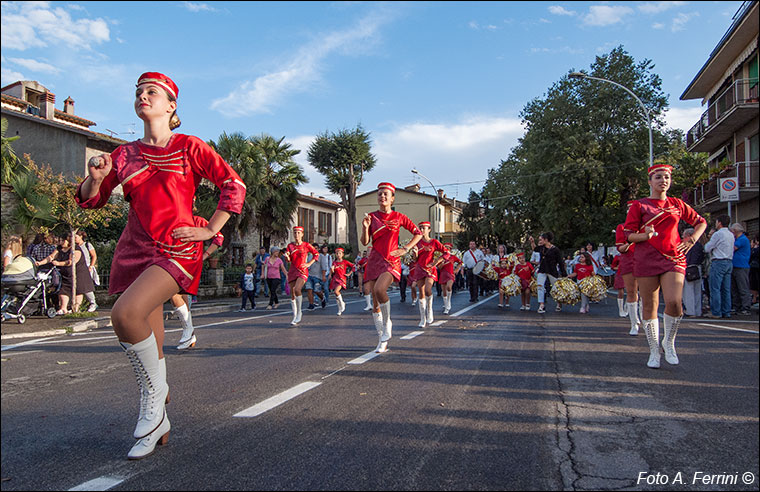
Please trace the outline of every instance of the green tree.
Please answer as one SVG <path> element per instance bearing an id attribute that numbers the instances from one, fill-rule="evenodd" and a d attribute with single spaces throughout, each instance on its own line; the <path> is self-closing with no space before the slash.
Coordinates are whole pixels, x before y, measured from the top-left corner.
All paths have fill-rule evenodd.
<path id="1" fill-rule="evenodd" d="M 307 155 L 309 163 L 321 174 L 325 176 L 325 184 L 330 191 L 339 195 L 343 208 L 347 211 L 348 219 L 348 239 L 353 251 L 359 251 L 359 245 L 356 218 L 356 193 L 359 186 L 363 183 L 366 173 L 375 168 L 376 160 L 371 151 L 370 135 L 359 125 L 353 130 L 344 129 L 333 135 L 326 131 L 318 135 L 316 139 L 311 145 Z"/>
<path id="2" fill-rule="evenodd" d="M 626 202 L 645 193 L 649 139 L 646 118 L 636 100 L 624 90 L 605 82 L 571 79 L 565 76 L 551 87 L 545 96 L 530 101 L 520 113 L 526 132 L 507 159 L 496 169 L 489 173 L 489 181 L 484 187 L 483 198 L 487 199 L 511 196 L 500 204 L 509 220 L 501 231 L 510 235 L 510 241 L 518 242 L 533 230 L 552 230 L 560 247 L 572 247 L 587 239 L 599 243 L 611 244 L 611 231 L 622 221 Z M 589 71 L 590 75 L 615 81 L 635 92 L 651 112 L 654 134 L 655 154 L 667 148 L 668 139 L 664 132 L 663 114 L 668 101 L 661 88 L 661 81 L 650 60 L 636 61 L 620 46 L 607 54 L 596 58 Z M 488 209 L 489 222 L 504 222 L 504 212 Z"/>
<path id="3" fill-rule="evenodd" d="M 15 175 L 18 171 L 19 160 L 12 147 L 11 143 L 19 139 L 20 136 L 6 137 L 6 133 L 8 128 L 8 123 L 7 119 L 3 118 L 0 121 L 0 126 L 2 142 L 1 152 L 2 160 L 2 171 L 0 174 L 0 181 L 4 184 L 11 184 Z"/>
<path id="4" fill-rule="evenodd" d="M 35 180 L 34 190 L 36 194 L 45 196 L 49 201 L 49 213 L 53 218 L 56 227 L 64 227 L 68 228 L 72 255 L 75 248 L 74 238 L 78 230 L 85 228 L 91 228 L 106 224 L 111 220 L 120 215 L 121 211 L 119 205 L 109 202 L 104 207 L 97 209 L 82 209 L 75 199 L 78 186 L 83 179 L 78 177 L 76 183 L 67 180 L 63 174 L 54 174 L 49 166 L 38 166 L 26 155 L 27 162 L 26 167 Z M 72 262 L 72 299 L 76 294 L 76 268 Z"/>
<path id="5" fill-rule="evenodd" d="M 263 161 L 263 172 L 260 176 L 260 185 L 254 190 L 248 190 L 255 198 L 257 204 L 255 213 L 256 225 L 261 234 L 263 245 L 268 251 L 272 239 L 279 239 L 286 238 L 290 229 L 294 215 L 298 207 L 298 187 L 309 181 L 303 170 L 293 159 L 301 150 L 293 149 L 291 144 L 284 142 L 285 136 L 278 140 L 267 134 L 261 134 L 250 139 L 256 153 Z"/>

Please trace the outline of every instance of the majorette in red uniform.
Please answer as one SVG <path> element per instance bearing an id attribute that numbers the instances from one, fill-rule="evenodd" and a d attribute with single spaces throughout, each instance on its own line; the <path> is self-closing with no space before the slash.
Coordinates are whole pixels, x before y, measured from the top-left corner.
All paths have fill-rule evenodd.
<path id="1" fill-rule="evenodd" d="M 520 279 L 521 287 L 521 306 L 520 310 L 530 310 L 530 301 L 531 293 L 530 286 L 533 278 L 534 266 L 529 262 L 525 261 L 525 252 L 521 252 L 517 254 L 517 261 L 513 268 L 513 272 Z M 520 262 L 521 259 L 523 263 Z"/>
<path id="2" fill-rule="evenodd" d="M 338 315 L 341 315 L 344 310 L 345 312 L 345 304 L 342 298 L 341 289 L 345 289 L 347 285 L 347 278 L 348 272 L 354 269 L 355 265 L 348 261 L 343 259 L 344 249 L 339 247 L 335 249 L 336 260 L 332 263 L 331 271 L 330 290 L 334 291 L 338 308 Z"/>
<path id="3" fill-rule="evenodd" d="M 452 243 L 445 243 L 444 246 L 447 252 L 443 257 L 443 262 L 439 268 L 440 274 L 439 282 L 442 289 L 442 295 L 444 303 L 444 314 L 448 314 L 451 308 L 452 286 L 456 278 L 456 274 L 461 266 L 462 261 L 456 256 L 450 253 L 453 248 Z M 461 265 L 455 270 L 455 265 Z"/>
<path id="4" fill-rule="evenodd" d="M 138 140 L 120 146 L 111 153 L 113 168 L 101 185 L 97 196 L 83 201 L 78 190 L 76 199 L 82 208 L 99 208 L 105 205 L 113 189 L 121 183 L 125 199 L 130 202 L 127 225 L 119 240 L 112 261 L 109 294 L 123 293 L 140 274 L 152 265 L 158 265 L 173 277 L 183 292 L 196 295 L 202 267 L 203 242 L 184 242 L 173 238 L 171 234 L 174 229 L 185 226 L 198 227 L 192 208 L 195 191 L 202 178 L 206 178 L 220 188 L 221 194 L 218 210 L 240 213 L 245 195 L 245 186 L 237 174 L 215 151 L 198 137 L 174 133 L 166 147 L 160 148 L 144 144 Z"/>
<path id="5" fill-rule="evenodd" d="M 284 253 L 290 264 L 288 271 L 287 279 L 291 292 L 291 305 L 294 315 L 291 325 L 296 325 L 302 320 L 302 287 L 308 279 L 308 269 L 314 261 L 318 261 L 319 253 L 310 243 L 302 241 L 304 229 L 300 226 L 295 226 L 293 230 L 295 241 L 288 244 Z M 311 260 L 308 260 L 309 252 L 313 255 Z"/>
<path id="6" fill-rule="evenodd" d="M 442 244 L 436 239 L 430 237 L 431 226 L 430 222 L 424 221 L 419 223 L 419 228 L 424 237 L 417 244 L 416 248 L 417 252 L 417 258 L 414 268 L 410 270 L 409 279 L 417 284 L 419 291 L 419 302 L 420 320 L 419 327 L 424 327 L 434 321 L 433 306 L 432 286 L 438 279 L 437 268 L 437 264 L 434 260 L 434 255 L 436 251 L 448 256 L 448 253 Z"/>
<path id="7" fill-rule="evenodd" d="M 618 298 L 619 314 L 622 318 L 627 315 L 630 319 L 631 327 L 629 334 L 633 336 L 637 335 L 639 330 L 641 321 L 639 316 L 639 312 L 641 308 L 641 303 L 638 297 L 638 284 L 634 275 L 634 258 L 636 245 L 627 241 L 625 230 L 625 223 L 616 226 L 616 247 L 620 254 L 615 257 L 619 261 L 619 265 L 615 279 L 615 289 L 626 289 L 626 295 L 625 306 L 622 306 L 623 301 Z M 626 214 L 628 212 L 635 201 L 628 201 L 626 207 Z"/>
<path id="8" fill-rule="evenodd" d="M 135 371 L 140 389 L 140 414 L 133 435 L 138 440 L 128 453 L 129 459 L 141 459 L 152 453 L 158 443 L 166 443 L 171 426 L 164 406 L 170 389 L 166 381 L 166 366 L 159 340 L 163 340 L 163 319 L 159 316 L 163 303 L 176 292 L 197 293 L 202 265 L 203 241 L 195 238 L 206 236 L 210 228 L 198 228 L 192 209 L 196 188 L 204 177 L 221 189 L 220 203 L 212 219 L 213 230 L 218 231 L 229 217 L 228 213 L 241 213 L 246 188 L 238 175 L 218 154 L 199 138 L 172 132 L 179 124 L 176 112 L 179 89 L 170 78 L 157 72 L 147 72 L 140 76 L 136 85 L 134 108 L 137 115 L 143 120 L 145 132 L 143 139 L 122 145 L 111 153 L 92 157 L 89 162 L 89 174 L 76 191 L 76 199 L 82 208 L 97 208 L 105 205 L 113 189 L 120 184 L 125 198 L 130 204 L 127 225 L 120 238 L 112 261 L 109 294 L 127 292 L 116 301 L 111 314 L 114 330 Z M 172 285 L 163 272 L 167 273 L 176 284 Z M 144 142 L 161 143 L 151 146 Z M 130 287 L 140 282 L 136 290 Z"/>
<path id="9" fill-rule="evenodd" d="M 499 259 L 499 266 L 494 267 L 494 271 L 496 272 L 498 277 L 497 284 L 497 288 L 499 292 L 499 302 L 498 307 L 504 307 L 509 308 L 509 297 L 500 288 L 502 279 L 512 274 L 513 270 L 513 267 L 509 261 L 508 257 L 504 256 Z"/>
<path id="10" fill-rule="evenodd" d="M 678 364 L 674 343 L 682 313 L 682 293 L 686 261 L 685 254 L 706 229 L 706 221 L 680 199 L 668 197 L 667 192 L 671 184 L 672 166 L 665 164 L 655 164 L 648 169 L 648 179 L 651 191 L 650 196 L 635 201 L 629 209 L 624 227 L 627 241 L 637 243 L 634 253 L 634 275 L 638 281 L 639 290 L 642 296 L 644 324 L 650 349 L 650 356 L 646 366 L 653 368 L 660 368 L 659 325 L 657 316 L 658 292 L 661 288 L 665 303 L 663 345 L 666 361 L 671 364 Z M 695 227 L 695 234 L 690 238 L 682 242 L 678 232 L 678 226 L 680 219 Z"/>
<path id="11" fill-rule="evenodd" d="M 371 241 L 372 247 L 365 270 L 364 281 L 372 291 L 374 304 L 373 317 L 379 340 L 376 352 L 380 353 L 387 351 L 387 343 L 392 335 L 392 323 L 390 319 L 390 302 L 387 295 L 387 288 L 394 281 L 399 281 L 401 277 L 401 257 L 423 237 L 418 228 L 406 215 L 392 210 L 392 205 L 395 198 L 395 186 L 387 182 L 378 184 L 377 200 L 380 210 L 366 214 L 362 222 L 362 242 L 365 246 Z M 414 235 L 412 241 L 405 247 L 399 249 L 399 233 L 402 226 Z"/>

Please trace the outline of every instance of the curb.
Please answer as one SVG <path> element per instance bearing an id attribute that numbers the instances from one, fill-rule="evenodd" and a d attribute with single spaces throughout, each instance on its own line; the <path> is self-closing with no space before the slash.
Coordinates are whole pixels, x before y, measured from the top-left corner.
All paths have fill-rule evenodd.
<path id="1" fill-rule="evenodd" d="M 1 340 L 7 340 L 21 338 L 34 338 L 63 335 L 71 333 L 78 333 L 98 329 L 112 327 L 111 317 L 99 317 L 97 318 L 78 322 L 74 324 L 68 329 L 64 328 L 58 329 L 24 333 L 19 333 L 2 335 Z M 217 313 L 231 310 L 238 304 L 227 304 L 196 308 L 192 310 L 192 314 L 200 315 Z M 166 320 L 174 318 L 172 310 L 164 311 L 164 320 Z"/>

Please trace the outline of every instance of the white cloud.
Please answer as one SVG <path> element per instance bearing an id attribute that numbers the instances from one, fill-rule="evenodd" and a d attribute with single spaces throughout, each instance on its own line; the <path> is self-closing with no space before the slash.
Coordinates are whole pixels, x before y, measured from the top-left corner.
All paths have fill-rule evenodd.
<path id="1" fill-rule="evenodd" d="M 14 58 L 8 58 L 9 61 L 16 64 L 28 69 L 34 72 L 51 73 L 55 74 L 60 72 L 60 70 L 54 66 L 47 63 L 37 61 L 32 59 Z"/>
<path id="2" fill-rule="evenodd" d="M 472 29 L 478 30 L 479 28 L 479 24 L 475 21 L 471 21 L 468 23 L 468 27 L 469 27 Z"/>
<path id="3" fill-rule="evenodd" d="M 658 2 L 647 2 L 639 5 L 638 8 L 641 12 L 648 14 L 653 14 L 662 12 L 668 10 L 672 8 L 682 6 L 688 3 L 684 1 L 660 1 Z"/>
<path id="4" fill-rule="evenodd" d="M 665 119 L 668 127 L 681 130 L 685 133 L 698 122 L 705 109 L 700 106 L 695 107 L 685 108 L 677 108 L 673 107 L 669 108 L 665 115 Z"/>
<path id="5" fill-rule="evenodd" d="M 694 12 L 690 13 L 680 13 L 673 19 L 671 27 L 671 32 L 676 32 L 681 31 L 685 29 L 685 25 L 693 18 L 699 16 L 699 12 Z"/>
<path id="6" fill-rule="evenodd" d="M 0 86 L 5 86 L 14 82 L 27 79 L 22 73 L 7 69 L 4 64 L 0 69 Z"/>
<path id="7" fill-rule="evenodd" d="M 541 47 L 534 47 L 530 49 L 530 53 L 546 53 L 555 54 L 559 53 L 576 55 L 579 54 L 583 54 L 584 50 L 581 48 L 573 48 L 569 46 L 563 46 L 558 48 L 552 47 L 553 48 Z"/>
<path id="8" fill-rule="evenodd" d="M 665 24 L 661 23 L 654 23 L 652 26 L 653 29 L 663 29 L 665 28 Z"/>
<path id="9" fill-rule="evenodd" d="M 68 48 L 79 49 L 89 49 L 94 45 L 109 41 L 110 33 L 107 23 L 102 18 L 92 19 L 73 19 L 67 10 L 61 7 L 51 8 L 47 2 L 2 2 L 2 17 L 0 23 L 2 44 L 4 49 L 22 50 L 35 47 L 45 47 L 62 43 Z"/>
<path id="10" fill-rule="evenodd" d="M 623 21 L 624 17 L 633 13 L 633 9 L 625 6 L 617 6 L 598 5 L 589 7 L 589 13 L 585 15 L 583 20 L 584 24 L 592 26 L 606 26 L 615 24 Z"/>
<path id="11" fill-rule="evenodd" d="M 418 122 L 401 124 L 386 132 L 372 132 L 372 151 L 376 158 L 376 167 L 368 174 L 359 190 L 359 194 L 369 191 L 380 181 L 390 181 L 400 188 L 420 181 L 426 193 L 432 193 L 428 183 L 414 176 L 410 171 L 414 167 L 433 181 L 436 187 L 442 187 L 448 196 L 453 197 L 458 194 L 459 199 L 466 199 L 469 189 L 479 190 L 487 176 L 488 169 L 497 167 L 524 133 L 520 120 L 516 118 L 469 117 L 454 123 L 424 123 Z M 306 154 L 309 146 L 313 140 L 314 136 L 301 136 L 287 140 L 302 151 L 295 160 L 304 167 L 311 182 L 301 187 L 301 193 L 314 193 L 339 202 L 338 197 L 324 187 L 324 177 L 308 164 Z M 455 185 L 454 183 L 465 183 L 477 180 L 474 184 Z"/>
<path id="12" fill-rule="evenodd" d="M 182 3 L 186 9 L 192 12 L 199 12 L 204 11 L 213 12 L 217 12 L 218 10 L 205 3 L 198 3 L 186 1 Z"/>
<path id="13" fill-rule="evenodd" d="M 383 23 L 387 22 L 388 17 L 383 15 L 370 15 L 360 20 L 357 25 L 347 30 L 334 32 L 320 37 L 319 41 L 312 42 L 300 48 L 292 61 L 281 69 L 261 76 L 251 81 L 243 82 L 240 86 L 225 97 L 212 101 L 211 108 L 229 116 L 243 116 L 258 113 L 267 113 L 290 93 L 305 92 L 321 79 L 322 65 L 326 58 L 338 52 L 343 53 L 369 45 Z"/>
<path id="14" fill-rule="evenodd" d="M 550 13 L 556 15 L 569 16 L 573 16 L 577 15 L 577 11 L 569 11 L 564 8 L 565 7 L 559 6 L 549 6 L 548 9 Z"/>

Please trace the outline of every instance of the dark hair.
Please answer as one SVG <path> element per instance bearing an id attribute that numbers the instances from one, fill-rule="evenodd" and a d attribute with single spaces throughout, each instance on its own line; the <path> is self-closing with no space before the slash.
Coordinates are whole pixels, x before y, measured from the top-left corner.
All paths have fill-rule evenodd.
<path id="1" fill-rule="evenodd" d="M 721 223 L 722 227 L 729 227 L 730 223 L 731 220 L 729 216 L 725 214 L 721 214 L 716 217 L 716 220 Z"/>
<path id="2" fill-rule="evenodd" d="M 539 236 L 541 237 L 550 242 L 550 243 L 553 242 L 554 236 L 552 232 L 548 231 L 543 233 Z"/>
<path id="3" fill-rule="evenodd" d="M 587 265 L 592 265 L 593 263 L 593 258 L 591 254 L 587 252 L 582 253 L 582 255 L 585 259 Z"/>
<path id="4" fill-rule="evenodd" d="M 588 240 L 584 242 L 584 248 L 588 245 L 590 244 L 592 246 L 592 250 L 596 249 L 596 246 L 592 241 Z"/>
<path id="5" fill-rule="evenodd" d="M 245 268 L 248 268 L 249 267 L 253 268 L 253 265 L 251 263 L 247 263 L 245 266 Z"/>

